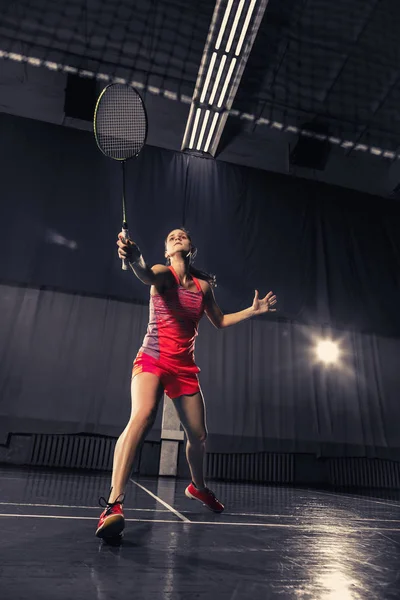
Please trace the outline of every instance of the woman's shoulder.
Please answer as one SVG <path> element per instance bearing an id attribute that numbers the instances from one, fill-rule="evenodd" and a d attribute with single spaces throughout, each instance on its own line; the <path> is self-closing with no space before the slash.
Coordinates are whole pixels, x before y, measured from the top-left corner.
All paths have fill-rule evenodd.
<path id="1" fill-rule="evenodd" d="M 161 264 L 156 264 L 151 267 L 152 272 L 156 275 L 157 278 L 151 289 L 151 295 L 155 295 L 164 293 L 168 289 L 172 286 L 175 280 L 173 275 L 170 270 L 168 266 Z"/>
<path id="2" fill-rule="evenodd" d="M 197 282 L 198 281 L 202 291 L 204 295 L 208 294 L 211 288 L 210 284 L 206 281 L 202 279 L 197 278 Z"/>
<path id="3" fill-rule="evenodd" d="M 151 269 L 154 273 L 157 273 L 170 272 L 170 270 L 168 266 L 161 264 L 156 264 L 152 266 Z"/>

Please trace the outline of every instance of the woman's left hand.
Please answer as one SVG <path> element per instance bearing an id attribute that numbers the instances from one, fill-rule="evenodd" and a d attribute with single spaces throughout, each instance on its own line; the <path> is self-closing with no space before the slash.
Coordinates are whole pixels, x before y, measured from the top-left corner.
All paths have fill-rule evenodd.
<path id="1" fill-rule="evenodd" d="M 255 295 L 252 307 L 254 315 L 260 315 L 269 312 L 275 312 L 277 308 L 272 308 L 277 302 L 276 297 L 271 290 L 263 299 L 259 299 L 259 294 L 258 290 L 255 290 Z"/>

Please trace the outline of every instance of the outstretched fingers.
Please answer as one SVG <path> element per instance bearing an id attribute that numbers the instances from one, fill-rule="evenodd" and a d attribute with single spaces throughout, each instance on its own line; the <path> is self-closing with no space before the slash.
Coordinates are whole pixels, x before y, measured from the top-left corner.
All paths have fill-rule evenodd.
<path id="1" fill-rule="evenodd" d="M 264 301 L 267 301 L 271 306 L 271 304 L 275 304 L 277 302 L 276 297 L 271 290 L 266 296 L 265 295 Z"/>

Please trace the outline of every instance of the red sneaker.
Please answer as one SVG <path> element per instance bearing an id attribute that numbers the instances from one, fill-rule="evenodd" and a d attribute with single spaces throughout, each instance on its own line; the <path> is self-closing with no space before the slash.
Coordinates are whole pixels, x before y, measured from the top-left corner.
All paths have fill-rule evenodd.
<path id="1" fill-rule="evenodd" d="M 101 514 L 95 535 L 101 538 L 115 538 L 121 534 L 125 525 L 125 521 L 122 508 L 123 498 L 112 503 L 107 502 L 103 496 L 99 500 L 100 505 L 104 506 L 101 501 L 105 502 L 105 509 Z"/>
<path id="2" fill-rule="evenodd" d="M 213 512 L 220 513 L 224 511 L 224 505 L 217 499 L 215 495 L 210 489 L 206 487 L 201 490 L 196 488 L 192 482 L 185 490 L 185 495 L 189 498 L 194 499 L 199 501 Z"/>

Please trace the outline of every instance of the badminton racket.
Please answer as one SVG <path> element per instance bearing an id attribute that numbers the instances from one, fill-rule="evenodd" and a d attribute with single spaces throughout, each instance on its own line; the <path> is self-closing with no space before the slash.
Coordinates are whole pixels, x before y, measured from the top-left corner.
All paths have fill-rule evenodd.
<path id="1" fill-rule="evenodd" d="M 143 100 L 137 91 L 129 85 L 113 83 L 104 88 L 97 101 L 94 116 L 94 134 L 98 147 L 104 155 L 121 163 L 122 167 L 122 230 L 125 241 L 129 236 L 126 207 L 126 161 L 139 155 L 146 141 L 148 128 L 147 116 Z M 128 270 L 128 263 L 124 258 L 122 262 L 122 270 Z"/>

